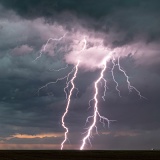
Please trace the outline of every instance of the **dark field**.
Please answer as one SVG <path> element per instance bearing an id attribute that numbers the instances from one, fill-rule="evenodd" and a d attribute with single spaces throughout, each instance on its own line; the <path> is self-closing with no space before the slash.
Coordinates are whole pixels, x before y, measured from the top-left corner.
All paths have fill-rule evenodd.
<path id="1" fill-rule="evenodd" d="M 57 150 L 0 150 L 0 160 L 160 160 L 160 151 L 101 151 L 97 150 L 87 151 L 65 150 L 61 151 Z"/>

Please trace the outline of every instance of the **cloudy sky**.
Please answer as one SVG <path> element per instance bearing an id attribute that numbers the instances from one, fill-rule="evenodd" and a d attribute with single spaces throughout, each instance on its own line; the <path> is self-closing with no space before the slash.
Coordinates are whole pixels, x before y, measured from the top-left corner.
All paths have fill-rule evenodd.
<path id="1" fill-rule="evenodd" d="M 111 120 L 117 120 L 110 123 L 109 129 L 106 121 L 105 126 L 100 122 L 98 116 L 96 124 L 98 132 L 96 135 L 96 128 L 93 128 L 90 140 L 91 144 L 87 140 L 84 149 L 143 149 L 160 148 L 160 73 L 160 9 L 160 0 L 154 0 L 76 0 L 0 0 L 0 106 L 0 149 L 60 149 L 60 145 L 64 139 L 64 134 L 65 130 L 62 126 L 61 121 L 61 116 L 65 111 L 67 103 L 64 87 L 66 86 L 66 78 L 56 83 L 50 83 L 71 73 L 68 79 L 70 81 L 74 75 L 75 71 L 75 66 L 80 59 L 77 75 L 74 81 L 76 87 L 72 95 L 68 113 L 65 118 L 65 124 L 69 129 L 68 139 L 64 145 L 64 149 L 79 149 L 82 144 L 82 140 L 87 134 L 87 129 L 92 124 L 93 116 L 86 125 L 86 118 L 93 115 L 95 100 L 91 101 L 89 108 L 89 100 L 93 98 L 95 93 L 94 86 L 103 68 L 103 62 L 106 56 L 109 56 L 106 62 L 107 67 L 104 73 L 104 77 L 107 82 L 105 101 L 102 98 L 105 89 L 103 80 L 98 85 L 99 90 L 98 101 L 99 113 Z M 134 88 L 130 94 L 127 87 L 127 80 L 123 73 L 119 70 L 116 64 L 114 68 L 114 78 L 119 84 L 118 88 L 121 93 L 121 97 L 116 90 L 116 84 L 113 79 L 112 74 L 113 65 L 118 63 L 118 57 L 121 67 L 129 77 L 131 85 L 137 88 L 145 98 L 139 96 Z M 73 86 L 69 83 L 68 93 Z M 52 39 L 47 43 L 48 38 Z M 50 84 L 45 87 L 48 82 Z M 79 91 L 77 95 L 77 88 Z"/>

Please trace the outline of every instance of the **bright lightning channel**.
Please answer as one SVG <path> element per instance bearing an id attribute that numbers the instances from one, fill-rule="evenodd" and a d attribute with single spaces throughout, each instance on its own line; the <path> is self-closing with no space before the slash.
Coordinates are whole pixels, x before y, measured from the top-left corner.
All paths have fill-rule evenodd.
<path id="1" fill-rule="evenodd" d="M 68 127 L 65 125 L 65 121 L 64 120 L 68 112 L 71 100 L 71 97 L 74 89 L 78 89 L 76 88 L 75 87 L 74 81 L 77 76 L 78 69 L 80 62 L 80 61 L 79 59 L 75 67 L 75 72 L 71 80 L 70 81 L 72 86 L 69 92 L 68 99 L 66 94 L 66 96 L 67 100 L 67 104 L 66 109 L 62 117 L 62 126 L 65 130 L 64 137 L 64 139 L 61 144 L 61 150 L 63 149 L 64 145 L 64 144 L 68 138 L 67 139 L 67 135 L 69 131 Z M 82 50 L 79 51 L 80 53 L 84 51 L 86 48 L 86 46 L 87 42 L 85 37 L 84 36 L 83 43 L 84 41 L 84 45 L 82 49 Z M 64 89 L 65 93 L 66 93 L 66 89 L 68 88 L 68 83 Z"/>
<path id="2" fill-rule="evenodd" d="M 66 79 L 66 88 L 65 86 L 64 91 L 66 95 L 67 103 L 66 108 L 64 114 L 63 114 L 61 119 L 62 123 L 62 127 L 65 129 L 64 138 L 64 139 L 61 144 L 61 150 L 63 149 L 64 145 L 64 144 L 67 140 L 68 139 L 67 135 L 69 131 L 68 127 L 65 124 L 65 118 L 68 112 L 71 101 L 71 97 L 74 89 L 79 90 L 75 87 L 74 80 L 76 79 L 78 71 L 79 63 L 80 65 L 80 60 L 78 60 L 76 65 L 71 71 L 71 72 L 67 73 L 69 74 L 61 78 L 59 78 L 55 81 L 54 82 L 50 82 L 43 86 L 38 89 L 38 96 L 41 89 L 42 91 L 42 89 L 47 87 L 51 84 L 54 84 L 58 82 L 59 81 Z M 38 60 L 42 55 L 44 51 L 45 51 L 48 44 L 51 40 L 54 41 L 59 41 L 63 39 L 66 35 L 67 34 L 66 32 L 63 36 L 57 39 L 49 38 L 43 48 L 40 52 L 40 54 L 34 61 Z M 79 53 L 83 52 L 86 48 L 87 42 L 85 36 L 84 39 L 82 41 L 84 44 L 83 48 L 79 51 Z M 68 67 L 68 63 L 66 66 L 66 67 L 58 69 L 59 70 L 51 69 L 54 71 L 60 71 L 67 68 Z M 70 76 L 73 72 L 74 72 L 74 73 L 73 77 L 69 80 Z M 71 88 L 69 92 L 69 89 L 70 83 L 72 87 Z M 67 92 L 68 89 L 69 95 Z M 77 93 L 78 95 L 78 92 Z"/>
<path id="3" fill-rule="evenodd" d="M 74 81 L 77 75 L 78 69 L 78 68 L 80 61 L 78 61 L 77 65 L 75 67 L 75 71 L 73 76 L 70 82 L 71 82 L 72 87 L 71 88 L 68 96 L 66 109 L 62 117 L 62 127 L 66 130 L 64 134 L 65 136 L 65 137 L 62 143 L 61 144 L 61 151 L 63 149 L 64 145 L 64 144 L 68 138 L 67 139 L 67 135 L 69 131 L 65 124 L 65 121 L 64 120 L 68 112 L 69 106 L 70 106 L 71 98 L 73 91 L 75 88 L 75 86 Z"/>
<path id="4" fill-rule="evenodd" d="M 98 86 L 98 84 L 102 81 L 100 80 L 104 80 L 104 73 L 107 67 L 107 62 L 109 59 L 111 55 L 109 54 L 108 54 L 103 61 L 103 67 L 100 74 L 99 78 L 95 81 L 94 85 L 95 91 L 94 97 L 95 98 L 91 99 L 95 101 L 94 106 L 94 114 L 93 116 L 89 116 L 87 119 L 88 122 L 90 118 L 93 118 L 93 121 L 87 132 L 87 135 L 83 138 L 81 148 L 80 146 L 80 150 L 83 150 L 86 144 L 86 140 L 88 140 L 90 143 L 90 138 L 92 135 L 93 130 L 95 127 L 97 133 L 96 121 L 97 123 L 97 117 L 99 116 L 101 122 L 102 122 L 101 120 L 103 120 L 103 124 L 105 120 L 106 121 L 107 121 L 109 127 L 110 120 L 107 118 L 103 116 L 101 116 L 98 110 L 98 99 L 97 97 L 99 93 Z"/>
<path id="5" fill-rule="evenodd" d="M 80 146 L 80 150 L 83 150 L 86 144 L 87 139 L 91 145 L 90 138 L 92 137 L 92 133 L 94 128 L 96 129 L 96 133 L 98 134 L 96 123 L 97 123 L 97 117 L 99 117 L 99 121 L 105 126 L 105 121 L 107 121 L 109 127 L 111 121 L 116 121 L 114 120 L 110 120 L 107 118 L 103 116 L 101 116 L 98 110 L 98 99 L 97 97 L 99 93 L 98 84 L 103 80 L 105 84 L 104 87 L 104 93 L 102 97 L 103 100 L 106 100 L 104 99 L 106 92 L 106 82 L 107 82 L 104 78 L 104 72 L 106 71 L 107 65 L 108 60 L 112 58 L 112 62 L 113 66 L 111 70 L 111 72 L 113 80 L 116 84 L 116 89 L 118 93 L 118 94 L 121 98 L 120 91 L 118 88 L 118 83 L 115 79 L 114 74 L 114 70 L 115 66 L 118 66 L 119 71 L 121 71 L 124 75 L 126 77 L 127 85 L 128 83 L 128 88 L 129 92 L 132 92 L 132 90 L 135 90 L 141 99 L 142 98 L 147 99 L 143 96 L 142 96 L 140 92 L 136 87 L 132 86 L 129 80 L 129 76 L 127 74 L 122 68 L 119 61 L 120 58 L 118 56 L 118 61 L 117 65 L 115 62 L 115 58 L 110 54 L 106 56 L 103 62 L 103 67 L 100 73 L 100 74 L 99 78 L 95 81 L 94 85 L 95 91 L 94 97 L 89 101 L 89 107 L 91 107 L 91 101 L 95 100 L 94 101 L 94 113 L 93 115 L 88 117 L 86 121 L 87 124 L 92 117 L 93 120 L 86 133 L 87 133 L 85 137 L 83 138 L 81 148 Z"/>

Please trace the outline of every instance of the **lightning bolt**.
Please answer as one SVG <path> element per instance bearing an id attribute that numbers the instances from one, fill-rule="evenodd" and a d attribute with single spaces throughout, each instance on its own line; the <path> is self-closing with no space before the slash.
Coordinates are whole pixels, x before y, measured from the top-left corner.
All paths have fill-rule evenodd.
<path id="1" fill-rule="evenodd" d="M 75 87 L 74 81 L 77 76 L 78 70 L 78 68 L 80 61 L 78 61 L 76 66 L 65 76 L 61 78 L 58 78 L 56 81 L 50 82 L 43 86 L 38 89 L 38 96 L 41 89 L 42 90 L 44 88 L 48 87 L 49 85 L 57 83 L 59 81 L 66 79 L 66 87 L 64 89 L 65 95 L 66 93 L 67 104 L 66 108 L 61 120 L 62 122 L 62 126 L 65 130 L 64 137 L 65 137 L 62 143 L 61 144 L 61 151 L 63 148 L 64 144 L 68 138 L 67 139 L 67 135 L 69 131 L 69 130 L 65 124 L 65 120 L 64 122 L 66 116 L 68 112 L 71 101 L 71 97 L 74 89 L 75 89 L 79 90 L 76 88 Z M 69 92 L 69 96 L 67 92 L 67 91 L 69 87 L 70 83 L 72 87 L 71 88 Z M 72 76 L 73 71 L 74 73 L 73 77 L 69 80 L 70 76 L 71 74 Z"/>
<path id="2" fill-rule="evenodd" d="M 142 98 L 146 99 L 146 97 L 142 96 L 140 92 L 136 87 L 132 86 L 130 80 L 129 82 L 129 77 L 125 71 L 123 69 L 120 64 L 120 57 L 118 57 L 118 61 L 117 66 L 118 64 L 118 69 L 123 73 L 126 78 L 127 83 L 128 87 L 129 93 L 133 91 L 131 90 L 135 90 L 141 99 Z"/>
<path id="3" fill-rule="evenodd" d="M 50 82 L 39 88 L 37 92 L 39 96 L 39 92 L 44 88 L 47 88 L 49 85 L 54 84 L 55 84 L 59 81 L 66 79 L 66 88 L 65 86 L 64 91 L 66 95 L 66 100 L 67 98 L 67 94 L 66 90 L 69 86 L 69 84 L 71 81 L 72 80 L 69 81 L 70 74 L 71 75 L 74 71 L 74 67 L 66 76 L 59 78 L 55 81 L 51 82 Z"/>
<path id="4" fill-rule="evenodd" d="M 65 124 L 65 118 L 69 110 L 70 102 L 71 104 L 71 99 L 74 89 L 76 89 L 77 91 L 77 95 L 78 93 L 78 89 L 75 86 L 74 82 L 77 76 L 79 64 L 80 64 L 80 60 L 78 60 L 76 66 L 65 76 L 57 79 L 56 81 L 50 82 L 46 84 L 38 89 L 38 96 L 41 89 L 42 90 L 44 88 L 48 87 L 49 85 L 57 83 L 59 81 L 66 79 L 66 88 L 65 86 L 64 91 L 66 95 L 67 103 L 65 111 L 61 119 L 62 125 L 62 126 L 65 130 L 64 137 L 64 139 L 61 144 L 61 150 L 63 149 L 64 145 L 64 144 L 67 140 L 68 139 L 67 135 L 69 131 L 68 127 Z M 45 51 L 48 44 L 51 40 L 54 41 L 60 41 L 65 37 L 67 33 L 66 32 L 63 36 L 57 39 L 49 38 L 43 48 L 40 52 L 40 54 L 34 61 L 38 60 L 42 55 L 44 51 Z M 84 39 L 82 41 L 84 44 L 83 48 L 79 51 L 79 53 L 83 52 L 86 48 L 87 43 L 86 38 L 85 36 Z M 67 68 L 68 67 L 68 63 L 66 66 L 66 67 L 58 69 L 57 70 L 53 69 L 50 71 L 58 71 L 58 72 Z M 70 76 L 71 76 L 74 71 L 73 77 L 70 80 Z M 71 88 L 70 91 L 69 91 L 69 87 L 71 84 Z M 67 93 L 69 92 L 69 94 Z"/>
<path id="5" fill-rule="evenodd" d="M 108 54 L 103 61 L 103 67 L 100 74 L 99 78 L 95 81 L 94 85 L 95 91 L 94 98 L 89 101 L 94 100 L 95 104 L 94 102 L 94 113 L 93 115 L 88 117 L 87 119 L 87 123 L 91 117 L 92 119 L 93 117 L 93 121 L 89 128 L 87 132 L 87 135 L 83 138 L 81 148 L 80 146 L 80 150 L 83 150 L 86 144 L 86 140 L 88 140 L 90 143 L 90 138 L 92 135 L 93 130 L 95 127 L 96 131 L 97 134 L 97 125 L 96 127 L 97 117 L 101 118 L 100 119 L 100 123 L 101 121 L 104 125 L 104 121 L 107 121 L 108 125 L 109 128 L 110 121 L 109 119 L 103 116 L 101 116 L 98 110 L 98 99 L 97 97 L 99 93 L 98 86 L 98 84 L 102 81 L 100 80 L 104 80 L 104 73 L 107 67 L 107 62 L 111 55 L 109 54 Z"/>
<path id="6" fill-rule="evenodd" d="M 66 130 L 64 134 L 64 138 L 65 137 L 62 143 L 61 144 L 61 151 L 63 148 L 64 144 L 68 138 L 67 139 L 67 134 L 69 131 L 69 130 L 65 124 L 65 121 L 64 120 L 68 112 L 71 101 L 71 97 L 74 89 L 79 90 L 76 88 L 75 87 L 74 81 L 77 76 L 78 70 L 78 68 L 80 61 L 78 61 L 76 66 L 65 76 L 57 79 L 56 81 L 50 82 L 43 86 L 38 89 L 38 96 L 41 89 L 42 90 L 43 88 L 47 88 L 49 85 L 57 83 L 59 81 L 66 79 L 66 87 L 64 89 L 65 95 L 66 93 L 67 104 L 66 108 L 61 120 L 62 122 L 62 127 Z M 70 83 L 72 87 L 71 88 L 69 92 L 69 96 L 67 92 L 67 91 L 69 87 Z M 74 71 L 74 74 L 72 78 L 70 80 L 70 77 L 73 73 Z"/>
<path id="7" fill-rule="evenodd" d="M 68 112 L 71 100 L 71 98 L 73 91 L 75 88 L 75 86 L 74 81 L 77 75 L 78 69 L 78 68 L 80 61 L 78 61 L 77 65 L 75 67 L 75 71 L 73 76 L 70 82 L 71 82 L 72 87 L 71 88 L 68 96 L 66 109 L 62 117 L 62 127 L 66 130 L 64 134 L 65 137 L 62 143 L 61 144 L 61 151 L 63 149 L 64 145 L 64 144 L 68 138 L 67 139 L 67 135 L 69 131 L 70 130 L 66 127 L 65 122 L 64 120 Z"/>
<path id="8" fill-rule="evenodd" d="M 93 115 L 88 117 L 86 121 L 87 124 L 92 117 L 93 120 L 86 133 L 87 133 L 85 137 L 83 138 L 81 148 L 80 146 L 80 150 L 83 150 L 86 144 L 87 139 L 91 145 L 90 137 L 91 139 L 93 132 L 94 128 L 95 128 L 97 135 L 98 133 L 96 124 L 97 122 L 97 117 L 99 117 L 99 121 L 105 126 L 105 120 L 108 124 L 108 128 L 109 128 L 110 122 L 116 120 L 110 120 L 107 118 L 103 116 L 101 116 L 98 110 L 98 97 L 99 91 L 98 87 L 99 83 L 103 80 L 105 84 L 104 87 L 104 93 L 102 97 L 103 100 L 106 100 L 104 99 L 106 92 L 106 84 L 107 82 L 104 77 L 104 72 L 106 71 L 107 65 L 108 60 L 112 58 L 112 62 L 113 66 L 111 70 L 111 72 L 113 80 L 116 84 L 116 89 L 118 93 L 118 94 L 121 98 L 120 91 L 118 88 L 118 83 L 115 79 L 114 73 L 114 69 L 117 65 L 118 67 L 118 69 L 123 73 L 126 78 L 127 84 L 128 84 L 128 88 L 129 92 L 132 92 L 132 90 L 135 90 L 139 96 L 140 98 L 144 98 L 147 99 L 143 96 L 142 96 L 140 92 L 136 87 L 132 86 L 129 80 L 129 76 L 127 74 L 122 68 L 120 64 L 119 56 L 118 58 L 118 62 L 116 65 L 114 56 L 110 54 L 108 55 L 107 55 L 103 61 L 103 67 L 100 73 L 100 74 L 99 78 L 95 81 L 94 86 L 95 92 L 94 96 L 89 102 L 89 107 L 91 107 L 91 101 L 95 100 L 94 101 L 94 113 Z"/>
<path id="9" fill-rule="evenodd" d="M 117 81 L 115 79 L 114 73 L 114 69 L 116 65 L 114 61 L 115 61 L 115 58 L 113 56 L 112 60 L 113 66 L 111 70 L 113 80 L 116 84 L 116 89 L 118 93 L 118 94 L 121 98 L 120 91 L 118 88 L 118 86 L 119 86 Z"/>
<path id="10" fill-rule="evenodd" d="M 106 90 L 108 87 L 107 86 L 107 82 L 105 78 L 102 78 L 104 82 L 104 90 L 102 98 L 105 102 Z"/>
<path id="11" fill-rule="evenodd" d="M 67 135 L 69 131 L 68 127 L 65 125 L 65 121 L 64 120 L 68 112 L 71 101 L 71 97 L 74 89 L 78 89 L 76 88 L 75 87 L 74 81 L 77 76 L 78 69 L 80 62 L 80 61 L 79 59 L 75 67 L 75 71 L 73 76 L 71 80 L 68 82 L 70 82 L 72 86 L 69 92 L 68 99 L 67 97 L 67 93 L 66 95 L 67 101 L 66 109 L 62 117 L 62 126 L 65 130 L 64 137 L 64 139 L 61 144 L 61 150 L 63 149 L 64 145 L 64 144 L 68 138 L 67 139 Z M 86 48 L 86 46 L 87 42 L 85 36 L 82 42 L 84 42 L 84 46 L 83 46 L 82 50 L 78 51 L 80 52 L 84 51 Z M 64 89 L 65 93 L 66 93 L 66 89 L 68 88 L 69 83 L 67 83 L 66 87 Z"/>
<path id="12" fill-rule="evenodd" d="M 44 52 L 45 52 L 47 46 L 50 41 L 60 41 L 65 37 L 67 33 L 65 33 L 62 37 L 58 38 L 49 38 L 46 43 L 43 47 L 41 51 L 40 52 L 39 56 L 36 57 L 34 61 L 37 61 L 40 57 L 41 59 L 41 57 L 43 53 Z"/>

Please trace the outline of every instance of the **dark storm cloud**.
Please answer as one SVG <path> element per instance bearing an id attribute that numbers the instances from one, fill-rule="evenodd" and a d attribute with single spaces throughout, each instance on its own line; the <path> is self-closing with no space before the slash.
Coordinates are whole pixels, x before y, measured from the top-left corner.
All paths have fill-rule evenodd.
<path id="1" fill-rule="evenodd" d="M 150 42 L 159 40 L 160 34 L 160 30 L 158 26 L 160 26 L 159 18 L 160 14 L 159 8 L 160 4 L 159 0 L 111 0 L 113 1 L 107 0 L 103 0 L 99 1 L 95 0 L 83 0 L 79 1 L 73 0 L 53 0 L 55 1 L 49 0 L 42 1 L 36 0 L 16 0 L 12 1 L 8 0 L 1 0 L 0 3 L 9 9 L 16 11 L 20 15 L 28 19 L 32 19 L 40 17 L 44 17 L 47 19 L 51 19 L 51 21 L 57 21 L 66 25 L 68 25 L 71 29 L 72 23 L 75 23 L 75 18 L 80 19 L 80 23 L 84 26 L 88 28 L 98 30 L 107 33 L 111 31 L 118 32 L 116 33 L 121 34 L 113 40 L 113 46 L 121 46 L 132 42 L 138 39 L 144 39 L 147 43 Z"/>
<path id="2" fill-rule="evenodd" d="M 62 130 L 58 122 L 60 121 L 60 115 L 62 114 L 62 110 L 57 107 L 52 108 L 52 104 L 60 106 L 59 102 L 66 97 L 63 93 L 63 88 L 60 89 L 58 86 L 64 87 L 58 83 L 54 89 L 58 91 L 53 94 L 51 88 L 47 90 L 40 91 L 39 96 L 37 92 L 39 87 L 52 80 L 56 80 L 59 74 L 49 70 L 55 67 L 59 68 L 63 63 L 56 59 L 55 64 L 50 57 L 44 57 L 39 60 L 38 63 L 33 61 L 38 54 L 39 56 L 39 47 L 41 47 L 43 43 L 42 40 L 45 36 L 48 32 L 48 27 L 46 28 L 43 22 L 38 20 L 35 24 L 31 21 L 26 21 L 21 19 L 12 12 L 8 11 L 1 7 L 0 6 L 0 10 L 3 11 L 4 15 L 0 17 L 1 19 L 1 28 L 0 32 L 1 36 L 0 41 L 1 42 L 0 49 L 1 47 L 0 56 L 0 72 L 1 76 L 0 81 L 1 86 L 0 99 L 0 115 L 1 127 L 3 130 L 0 137 L 10 136 L 16 133 L 27 134 L 35 134 L 47 132 L 57 132 Z M 45 27 L 47 32 L 43 35 L 43 31 L 45 31 Z M 61 76 L 62 75 L 66 73 L 61 72 Z M 43 132 L 41 128 L 45 128 Z M 37 27 L 37 22 L 39 24 Z M 42 35 L 39 35 L 40 32 Z M 44 58 L 45 60 L 41 60 Z M 55 27 L 50 30 L 54 29 Z"/>
<path id="3" fill-rule="evenodd" d="M 100 89 L 99 104 L 101 114 L 109 118 L 118 121 L 111 123 L 111 129 L 114 132 L 108 135 L 96 136 L 94 143 L 99 145 L 98 149 L 129 149 L 127 148 L 136 149 L 148 149 L 155 144 L 157 148 L 159 142 L 155 138 L 159 138 L 160 106 L 159 99 L 160 91 L 160 87 L 159 83 L 160 79 L 159 66 L 160 59 L 159 53 L 160 23 L 159 19 L 160 15 L 160 0 L 102 0 L 98 1 L 94 0 L 53 0 L 0 0 L 0 10 L 2 14 L 0 16 L 0 77 L 0 129 L 0 141 L 17 133 L 32 135 L 44 133 L 59 133 L 64 131 L 61 126 L 61 116 L 65 109 L 66 104 L 65 95 L 62 88 L 65 86 L 65 81 L 50 85 L 42 90 L 37 94 L 38 88 L 51 81 L 55 81 L 58 77 L 62 77 L 74 67 L 69 65 L 69 68 L 60 72 L 49 71 L 52 69 L 57 69 L 65 66 L 64 61 L 53 54 L 43 54 L 41 58 L 36 62 L 33 61 L 48 38 L 54 34 L 54 37 L 59 37 L 63 34 L 54 21 L 58 22 L 68 29 L 76 28 L 81 30 L 83 28 L 97 32 L 102 32 L 105 40 L 106 45 L 111 42 L 115 46 L 121 46 L 135 42 L 146 42 L 150 48 L 145 48 L 144 53 L 137 54 L 134 58 L 128 52 L 129 56 L 120 59 L 120 63 L 130 77 L 131 84 L 138 88 L 147 99 L 140 99 L 134 91 L 129 94 L 124 76 L 115 69 L 115 77 L 120 84 L 119 88 L 123 97 L 118 97 L 110 72 L 111 64 L 106 75 L 109 89 L 107 90 L 106 101 L 102 101 L 103 87 Z M 76 91 L 72 98 L 70 110 L 66 118 L 66 123 L 70 130 L 69 136 L 71 143 L 80 145 L 86 126 L 84 126 L 87 116 L 93 114 L 92 107 L 88 110 L 88 102 L 93 96 L 94 92 L 93 87 L 93 83 L 99 75 L 100 70 L 84 72 L 80 69 L 78 73 L 78 77 L 75 82 L 76 86 L 80 91 L 76 98 Z M 15 138 L 10 140 L 6 143 L 23 143 L 32 142 L 32 140 Z M 35 139 L 34 143 L 51 143 L 51 139 Z M 105 38 L 109 33 L 115 33 L 109 42 Z M 105 130 L 100 124 L 97 125 L 100 132 Z M 60 144 L 62 137 L 52 142 Z M 120 135 L 123 129 L 125 136 Z M 156 46 L 149 46 L 150 43 Z M 136 129 L 136 135 L 133 134 Z M 81 28 L 76 24 L 80 24 Z M 117 141 L 119 142 L 117 147 Z"/>
<path id="4" fill-rule="evenodd" d="M 49 0 L 44 1 L 34 0 L 23 0 L 25 1 L 16 0 L 12 1 L 8 0 L 2 0 L 0 1 L 5 7 L 16 10 L 20 15 L 28 17 L 47 16 L 51 16 L 55 13 L 61 12 L 68 11 L 74 12 L 81 15 L 86 15 L 90 16 L 94 18 L 100 18 L 108 15 L 114 11 L 114 10 L 118 10 L 122 9 L 124 10 L 130 8 L 134 8 L 136 7 L 152 11 L 159 12 L 159 8 L 160 2 L 157 0 L 130 0 L 131 1 L 125 0 L 111 0 L 113 1 L 107 0 L 99 0 L 101 1 L 93 0 L 84 0 L 80 1 L 72 0 L 53 0 L 55 1 Z"/>
<path id="5" fill-rule="evenodd" d="M 47 90 L 45 89 L 39 92 L 39 97 L 38 94 L 37 89 L 52 79 L 53 81 L 55 75 L 55 80 L 57 79 L 55 74 L 47 69 L 49 71 L 41 71 L 46 68 L 43 64 L 39 64 L 39 68 L 35 68 L 36 63 L 31 62 L 34 60 L 29 58 L 29 56 L 18 57 L 6 56 L 6 60 L 11 62 L 7 64 L 3 57 L 1 60 L 1 69 L 0 71 L 3 76 L 0 81 L 1 85 L 1 94 L 0 92 L 1 102 L 0 104 L 1 108 L 1 124 L 8 124 L 12 125 L 17 124 L 18 126 L 35 127 L 35 126 L 40 127 L 51 127 L 49 120 L 52 117 L 53 123 L 59 121 L 59 114 L 60 108 L 57 108 L 53 111 L 51 107 L 47 109 L 47 108 L 43 106 L 51 106 L 51 104 L 58 105 L 57 102 L 66 97 L 63 93 L 63 85 L 59 84 L 54 87 L 55 93 L 53 94 L 51 89 L 54 86 L 50 86 L 50 89 Z M 50 112 L 50 116 L 45 114 L 46 112 Z M 44 125 L 43 121 L 49 121 Z M 56 113 L 53 118 L 52 116 L 54 112 Z M 44 76 L 47 78 L 41 78 Z M 41 75 L 42 72 L 44 75 Z M 4 71 L 5 69 L 5 73 L 3 73 Z M 60 89 L 60 85 L 62 88 Z M 59 93 L 58 91 L 59 88 Z"/>

